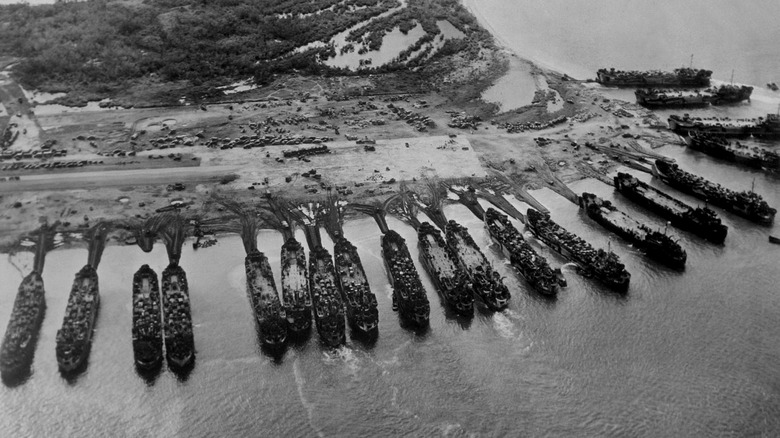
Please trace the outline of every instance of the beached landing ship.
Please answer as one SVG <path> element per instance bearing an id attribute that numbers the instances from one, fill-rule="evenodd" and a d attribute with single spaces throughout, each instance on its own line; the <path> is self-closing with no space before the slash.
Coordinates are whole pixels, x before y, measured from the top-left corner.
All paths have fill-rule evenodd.
<path id="1" fill-rule="evenodd" d="M 156 272 L 145 263 L 133 276 L 133 295 L 132 299 L 133 309 L 132 343 L 135 363 L 140 369 L 147 370 L 157 369 L 162 364 L 163 352 L 162 314 L 158 278 Z"/>
<path id="2" fill-rule="evenodd" d="M 353 336 L 357 335 L 364 340 L 370 340 L 378 336 L 378 326 L 379 316 L 377 298 L 371 290 L 356 247 L 344 236 L 343 228 L 345 203 L 340 201 L 336 195 L 330 195 L 324 211 L 324 227 L 334 243 L 334 262 L 338 283 L 347 312 L 347 320 L 351 328 Z"/>
<path id="3" fill-rule="evenodd" d="M 647 256 L 676 269 L 684 269 L 687 255 L 680 245 L 668 236 L 652 229 L 630 217 L 616 208 L 610 201 L 606 201 L 590 193 L 583 193 L 580 199 L 580 206 L 587 212 L 588 216 L 604 227 L 630 242 L 637 245 Z"/>
<path id="4" fill-rule="evenodd" d="M 295 237 L 295 222 L 292 216 L 292 206 L 282 199 L 266 195 L 266 200 L 276 219 L 266 217 L 266 223 L 269 223 L 283 235 L 284 243 L 281 249 L 281 270 L 282 304 L 285 316 L 287 320 L 289 333 L 292 336 L 299 337 L 308 335 L 311 328 L 312 314 L 312 303 L 309 291 L 309 283 L 305 251 L 302 245 Z"/>
<path id="5" fill-rule="evenodd" d="M 523 238 L 519 231 L 512 225 L 507 216 L 492 208 L 488 208 L 484 216 L 487 230 L 493 240 L 501 249 L 512 265 L 535 290 L 544 296 L 555 297 L 560 289 L 560 279 L 549 265 L 546 259 L 540 256 L 536 252 Z"/>
<path id="6" fill-rule="evenodd" d="M 12 384 L 29 375 L 36 345 L 41 325 L 46 309 L 45 293 L 43 280 L 41 275 L 43 271 L 46 253 L 49 247 L 52 228 L 44 224 L 38 231 L 38 241 L 35 254 L 33 270 L 20 283 L 0 350 L 0 374 L 4 382 Z"/>
<path id="7" fill-rule="evenodd" d="M 98 276 L 95 268 L 87 264 L 76 274 L 69 297 L 62 326 L 58 331 L 56 337 L 56 355 L 60 371 L 64 373 L 72 373 L 84 365 L 91 347 L 94 326 L 97 316 L 100 299 L 98 285 Z"/>
<path id="8" fill-rule="evenodd" d="M 105 246 L 105 239 L 109 229 L 108 224 L 101 222 L 89 230 L 87 237 L 89 242 L 88 263 L 76 274 L 68 300 L 62 326 L 58 331 L 56 337 L 56 355 L 60 371 L 65 375 L 73 374 L 83 369 L 90 351 L 100 300 L 97 269 Z"/>
<path id="9" fill-rule="evenodd" d="M 393 288 L 393 307 L 397 309 L 403 319 L 420 327 L 429 325 L 430 306 L 423 286 L 412 260 L 404 239 L 394 230 L 388 230 L 382 237 L 382 251 L 390 282 Z"/>
<path id="10" fill-rule="evenodd" d="M 302 333 L 310 330 L 312 317 L 312 303 L 309 291 L 309 284 L 304 247 L 294 238 L 290 238 L 283 245 L 281 251 L 282 273 L 281 277 L 283 305 L 289 329 L 297 333 Z"/>
<path id="11" fill-rule="evenodd" d="M 652 187 L 627 173 L 619 173 L 614 179 L 614 184 L 617 190 L 631 200 L 649 209 L 671 222 L 672 225 L 680 229 L 692 232 L 714 243 L 723 243 L 727 235 L 728 227 L 723 225 L 716 212 L 706 207 L 693 207 L 659 190 Z"/>
<path id="12" fill-rule="evenodd" d="M 594 276 L 610 288 L 622 293 L 627 291 L 631 276 L 626 270 L 616 254 L 599 249 L 595 249 L 585 241 L 572 233 L 568 232 L 556 223 L 548 216 L 529 208 L 527 212 L 527 225 L 533 234 L 558 253 L 578 264 L 582 272 L 587 276 Z"/>
<path id="13" fill-rule="evenodd" d="M 395 209 L 397 214 L 417 231 L 419 254 L 419 258 L 446 306 L 459 315 L 469 317 L 473 316 L 473 307 L 474 299 L 468 275 L 462 270 L 452 249 L 445 241 L 440 231 L 428 222 L 420 223 L 417 217 L 420 209 L 442 230 L 446 229 L 447 220 L 443 210 L 443 196 L 442 187 L 434 180 L 428 180 L 428 188 L 427 199 L 423 200 L 402 182 L 397 205 Z"/>
<path id="14" fill-rule="evenodd" d="M 335 241 L 334 249 L 335 259 L 335 267 L 340 288 L 344 295 L 343 299 L 346 305 L 347 317 L 354 334 L 355 331 L 365 336 L 375 336 L 378 332 L 378 305 L 376 297 L 371 290 L 356 248 L 345 238 L 340 238 Z"/>
<path id="15" fill-rule="evenodd" d="M 320 339 L 327 347 L 338 347 L 346 342 L 345 329 L 345 318 L 344 305 L 336 281 L 336 277 L 333 263 L 330 253 L 318 244 L 310 253 L 309 258 L 310 290 L 312 299 L 315 321 Z"/>
<path id="16" fill-rule="evenodd" d="M 667 184 L 681 191 L 694 196 L 755 222 L 763 224 L 772 224 L 777 210 L 768 205 L 761 196 L 751 191 L 736 192 L 709 181 L 699 176 L 684 171 L 675 164 L 660 160 L 656 160 L 653 166 L 653 174 Z"/>
<path id="17" fill-rule="evenodd" d="M 776 114 L 767 114 L 766 118 L 760 117 L 756 119 L 737 119 L 710 117 L 711 118 L 690 117 L 687 113 L 682 116 L 676 115 L 671 115 L 668 119 L 669 129 L 683 135 L 693 132 L 701 132 L 719 136 L 732 137 L 746 137 L 753 136 L 759 138 L 780 138 L 780 115 Z"/>
<path id="18" fill-rule="evenodd" d="M 752 93 L 753 87 L 732 85 L 726 84 L 718 87 L 714 87 L 703 90 L 665 89 L 639 89 L 635 91 L 636 103 L 649 107 L 689 107 L 726 104 L 740 102 L 744 100 L 749 100 Z"/>
<path id="19" fill-rule="evenodd" d="M 690 148 L 707 154 L 716 158 L 746 165 L 754 168 L 761 169 L 771 172 L 780 172 L 780 155 L 773 151 L 755 146 L 742 145 L 738 140 L 734 144 L 722 137 L 710 135 L 702 132 L 690 132 L 685 139 L 686 143 Z"/>
<path id="20" fill-rule="evenodd" d="M 429 325 L 430 305 L 425 291 L 404 239 L 395 231 L 389 229 L 385 217 L 389 204 L 394 201 L 397 197 L 389 197 L 381 203 L 369 204 L 351 204 L 352 208 L 370 215 L 374 218 L 382 233 L 381 240 L 382 256 L 390 283 L 393 289 L 393 310 L 398 311 L 401 321 L 408 323 L 414 328 L 423 329 Z"/>
<path id="21" fill-rule="evenodd" d="M 40 274 L 35 269 L 24 278 L 19 287 L 0 351 L 0 372 L 5 380 L 23 375 L 30 370 L 37 338 L 46 308 L 44 284 Z"/>
<path id="22" fill-rule="evenodd" d="M 165 350 L 169 366 L 175 369 L 184 369 L 193 364 L 195 359 L 194 342 L 188 285 L 185 271 L 179 266 L 171 263 L 163 272 L 162 277 L 163 305 Z"/>
<path id="23" fill-rule="evenodd" d="M 423 222 L 418 229 L 418 239 L 420 251 L 420 260 L 446 304 L 461 316 L 472 316 L 474 299 L 469 286 L 469 278 L 457 263 L 455 255 L 442 237 L 440 231 L 427 222 Z"/>
<path id="24" fill-rule="evenodd" d="M 657 87 L 662 86 L 676 86 L 705 87 L 710 85 L 710 79 L 713 71 L 708 70 L 688 68 L 680 68 L 676 69 L 672 72 L 656 71 L 629 71 L 617 70 L 614 68 L 607 69 L 603 68 L 597 71 L 597 81 L 603 85 L 610 86 L 638 86 L 642 87 L 653 86 Z"/>
<path id="25" fill-rule="evenodd" d="M 287 337 L 287 321 L 277 291 L 271 268 L 267 258 L 263 253 L 255 249 L 245 256 L 245 267 L 247 282 L 247 293 L 250 300 L 262 343 L 270 347 L 277 347 L 283 345 Z"/>
<path id="26" fill-rule="evenodd" d="M 508 306 L 511 296 L 499 273 L 494 270 L 466 228 L 451 219 L 445 229 L 446 239 L 470 280 L 473 293 L 490 309 L 496 311 L 502 310 Z"/>

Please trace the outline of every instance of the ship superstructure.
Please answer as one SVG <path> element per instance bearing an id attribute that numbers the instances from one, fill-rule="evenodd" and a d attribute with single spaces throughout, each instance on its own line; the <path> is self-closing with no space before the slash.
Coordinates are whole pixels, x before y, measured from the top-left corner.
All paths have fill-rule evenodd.
<path id="1" fill-rule="evenodd" d="M 580 205 L 592 219 L 604 227 L 631 243 L 635 244 L 650 258 L 676 269 L 684 269 L 687 258 L 687 254 L 677 242 L 665 234 L 653 229 L 631 217 L 616 208 L 610 201 L 604 200 L 591 193 L 583 193 L 580 199 Z"/>
<path id="2" fill-rule="evenodd" d="M 673 226 L 696 234 L 715 243 L 723 243 L 728 233 L 728 227 L 724 225 L 715 211 L 706 207 L 693 207 L 655 188 L 627 173 L 619 173 L 614 179 L 614 183 L 617 190 L 631 200 L 649 209 L 669 221 Z"/>
<path id="3" fill-rule="evenodd" d="M 533 209 L 529 209 L 526 216 L 528 220 L 527 225 L 536 237 L 543 241 L 546 245 L 560 254 L 578 264 L 582 272 L 586 275 L 595 277 L 611 289 L 622 293 L 627 291 L 631 276 L 627 271 L 617 255 L 612 252 L 594 248 L 588 243 L 574 234 L 569 232 L 553 221 L 550 217 Z"/>

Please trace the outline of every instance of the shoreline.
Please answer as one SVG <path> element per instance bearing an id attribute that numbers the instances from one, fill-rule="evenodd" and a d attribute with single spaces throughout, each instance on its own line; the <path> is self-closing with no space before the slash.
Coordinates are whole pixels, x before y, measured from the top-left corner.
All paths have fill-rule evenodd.
<path id="1" fill-rule="evenodd" d="M 511 55 L 515 56 L 522 61 L 527 62 L 538 69 L 545 74 L 551 73 L 562 76 L 565 75 L 571 77 L 562 69 L 557 66 L 541 62 L 539 60 L 526 56 L 515 49 L 509 43 L 496 29 L 487 19 L 476 2 L 476 0 L 461 0 L 461 4 L 475 17 L 480 25 L 490 33 L 500 50 L 504 51 Z"/>

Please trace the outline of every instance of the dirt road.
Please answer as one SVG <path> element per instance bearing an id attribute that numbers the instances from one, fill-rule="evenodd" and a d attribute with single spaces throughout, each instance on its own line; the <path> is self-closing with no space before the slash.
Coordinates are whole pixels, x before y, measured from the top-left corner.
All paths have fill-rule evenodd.
<path id="1" fill-rule="evenodd" d="M 97 172 L 86 172 L 63 174 L 30 175 L 22 176 L 20 181 L 7 181 L 0 183 L 0 193 L 9 193 L 33 191 L 45 191 L 104 188 L 109 187 L 156 185 L 171 184 L 177 182 L 188 183 L 215 182 L 220 180 L 224 176 L 232 174 L 238 170 L 238 166 L 210 166 L 208 167 L 186 167 L 107 171 Z"/>

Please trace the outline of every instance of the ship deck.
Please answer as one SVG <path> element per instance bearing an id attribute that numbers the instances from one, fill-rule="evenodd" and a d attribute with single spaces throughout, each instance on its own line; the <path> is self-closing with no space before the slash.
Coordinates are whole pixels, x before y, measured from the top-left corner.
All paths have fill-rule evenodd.
<path id="1" fill-rule="evenodd" d="M 642 229 L 641 224 L 624 213 L 617 210 L 610 210 L 604 207 L 601 207 L 601 213 L 605 219 L 619 227 L 635 233 L 639 236 L 642 236 L 647 233 Z"/>
<path id="2" fill-rule="evenodd" d="M 338 275 L 344 280 L 344 283 L 359 285 L 366 283 L 367 280 L 363 271 L 348 255 L 345 255 L 345 263 L 337 266 Z"/>
<path id="3" fill-rule="evenodd" d="M 445 248 L 441 247 L 431 235 L 426 235 L 425 237 L 429 245 L 428 253 L 430 254 L 432 266 L 439 270 L 439 276 L 444 277 L 454 277 L 457 273 L 457 268 L 450 257 Z"/>
<path id="4" fill-rule="evenodd" d="M 640 186 L 637 187 L 637 191 L 642 193 L 646 198 L 651 200 L 660 205 L 662 205 L 670 209 L 675 213 L 679 215 L 683 215 L 689 211 L 689 207 L 686 205 L 669 197 L 665 196 L 657 191 Z"/>
<path id="5" fill-rule="evenodd" d="M 282 280 L 285 289 L 292 291 L 305 290 L 306 288 L 307 281 L 305 269 L 301 267 L 294 261 L 283 268 L 283 273 Z"/>
<path id="6" fill-rule="evenodd" d="M 260 299 L 265 300 L 278 298 L 275 286 L 270 279 L 265 276 L 261 267 L 259 266 L 253 265 L 253 269 L 255 269 L 256 273 L 249 286 L 253 289 L 253 292 L 258 294 Z"/>
<path id="7" fill-rule="evenodd" d="M 456 244 L 456 248 L 459 258 L 470 272 L 478 267 L 485 265 L 486 261 L 483 255 L 475 248 L 468 244 L 462 236 L 455 234 Z"/>

